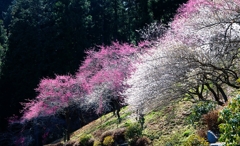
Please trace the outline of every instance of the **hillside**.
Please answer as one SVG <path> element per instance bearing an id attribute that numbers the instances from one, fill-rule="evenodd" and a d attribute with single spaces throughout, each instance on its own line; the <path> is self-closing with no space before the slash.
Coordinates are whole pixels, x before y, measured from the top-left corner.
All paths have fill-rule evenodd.
<path id="1" fill-rule="evenodd" d="M 112 9 L 106 9 L 107 14 L 111 14 L 115 20 L 120 19 L 108 24 L 114 26 L 112 30 L 119 30 L 123 36 L 128 35 L 127 40 L 118 39 L 114 42 L 108 42 L 102 34 L 94 39 L 92 34 L 74 31 L 78 30 L 85 30 L 93 31 L 98 30 L 107 33 L 104 23 L 105 18 L 111 18 L 104 14 L 97 17 L 101 21 L 92 21 L 96 19 L 91 11 L 99 7 L 90 7 L 93 1 L 87 0 L 81 4 L 74 0 L 68 1 L 63 0 L 66 4 L 59 2 L 53 4 L 53 10 L 64 7 L 67 11 L 51 11 L 50 15 L 62 16 L 50 21 L 46 18 L 41 25 L 26 25 L 33 29 L 27 34 L 33 39 L 23 38 L 37 44 L 17 44 L 13 40 L 21 40 L 21 35 L 25 34 L 26 29 L 19 29 L 21 25 L 25 25 L 29 22 L 18 23 L 18 19 L 11 26 L 9 41 L 9 49 L 13 48 L 24 49 L 21 53 L 7 52 L 5 65 L 3 67 L 2 77 L 4 82 L 0 82 L 0 88 L 4 87 L 0 95 L 4 100 L 8 97 L 36 97 L 21 104 L 23 110 L 21 117 L 13 116 L 9 118 L 9 130 L 5 133 L 0 135 L 0 145 L 6 145 L 41 146 L 57 139 L 52 145 L 99 146 L 121 146 L 125 145 L 136 146 L 162 145 L 169 146 L 210 146 L 206 139 L 211 143 L 219 141 L 224 142 L 228 146 L 240 145 L 240 92 L 232 99 L 232 90 L 240 90 L 240 22 L 240 0 L 190 0 L 185 4 L 180 6 L 171 22 L 166 25 L 158 22 L 149 24 L 145 27 L 131 31 L 130 26 L 136 26 L 142 22 L 138 15 L 142 15 L 141 10 L 148 10 L 143 7 L 138 10 L 139 5 L 146 6 L 142 1 L 121 1 L 118 9 L 116 0 Z M 48 33 L 39 36 L 43 37 L 32 37 L 31 33 L 40 32 L 48 22 L 59 22 L 57 27 L 49 28 L 63 33 L 56 33 L 57 42 L 49 37 Z M 27 96 L 27 90 L 22 86 L 24 93 L 17 89 L 17 83 L 20 87 L 24 83 L 33 90 L 33 81 L 36 86 L 37 81 L 27 77 L 32 77 L 30 72 L 39 77 L 47 76 L 41 79 L 34 91 Z M 93 44 L 88 41 L 93 39 L 102 44 L 85 51 L 86 56 L 79 66 L 79 58 L 74 55 L 81 54 L 83 46 Z M 74 14 L 68 26 L 74 30 L 59 26 L 66 26 L 64 16 L 68 16 L 71 9 Z M 87 123 L 89 117 L 101 117 L 76 132 L 72 132 Z M 47 48 L 51 48 L 50 58 L 58 58 L 46 61 L 42 60 Z M 22 67 L 30 60 L 43 62 L 30 64 L 24 72 L 17 72 Z M 138 43 L 131 34 L 138 32 L 141 38 Z M 35 9 L 32 13 L 34 23 L 38 21 L 35 16 L 40 16 Z M 40 47 L 40 42 L 43 38 L 51 41 Z M 117 29 L 118 22 L 123 22 L 127 27 Z M 47 75 L 50 68 L 56 68 L 54 75 Z M 18 69 L 15 62 L 16 58 L 22 58 Z M 117 117 L 107 113 L 112 110 L 117 111 Z M 91 12 L 79 16 L 75 11 Z M 118 35 L 113 31 L 108 37 L 113 38 Z M 1 102 L 5 107 L 9 106 L 8 102 Z M 84 17 L 75 24 L 75 20 L 80 17 Z M 131 19 L 135 23 L 125 23 Z M 119 115 L 122 105 L 129 105 L 124 107 Z M 109 8 L 105 5 L 98 5 L 103 8 Z M 25 56 L 27 51 L 31 58 Z M 63 52 L 58 55 L 52 52 Z M 34 74 L 39 71 L 45 74 Z M 27 14 L 22 19 L 29 18 Z M 227 105 L 222 110 L 218 108 Z M 19 79 L 20 74 L 25 75 Z M 64 71 L 70 71 L 66 75 Z M 42 10 L 45 10 L 45 3 Z M 20 32 L 15 30 L 25 30 Z M 121 16 L 127 16 L 127 19 Z M 17 98 L 13 100 L 18 102 Z M 90 24 L 85 26 L 84 23 Z"/>
<path id="2" fill-rule="evenodd" d="M 143 128 L 142 135 L 147 137 L 151 140 L 151 144 L 155 146 L 165 144 L 170 141 L 177 141 L 181 140 L 184 141 L 188 136 L 192 134 L 196 131 L 191 124 L 186 123 L 186 117 L 189 115 L 190 109 L 194 102 L 187 100 L 172 100 L 171 103 L 163 105 L 156 110 L 149 113 L 144 116 L 145 120 Z M 105 115 L 83 127 L 76 131 L 71 134 L 71 139 L 68 144 L 78 143 L 81 137 L 85 135 L 89 135 L 90 134 L 92 138 L 96 141 L 100 141 L 102 134 L 108 131 L 113 131 L 117 129 L 121 129 L 126 128 L 133 123 L 137 122 L 136 118 L 133 113 L 128 110 L 128 107 L 124 107 L 120 113 L 122 121 L 119 123 L 116 117 L 111 113 Z M 56 145 L 60 145 L 64 143 L 62 138 L 50 144 L 46 145 L 47 146 Z"/>

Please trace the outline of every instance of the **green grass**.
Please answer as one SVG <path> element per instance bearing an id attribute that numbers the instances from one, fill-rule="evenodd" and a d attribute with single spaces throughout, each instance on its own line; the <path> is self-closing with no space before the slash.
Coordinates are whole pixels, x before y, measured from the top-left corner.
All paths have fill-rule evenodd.
<path id="1" fill-rule="evenodd" d="M 165 143 L 169 141 L 176 142 L 181 139 L 181 141 L 186 139 L 190 135 L 195 132 L 194 128 L 190 125 L 185 122 L 187 116 L 182 113 L 190 112 L 190 109 L 193 103 L 189 101 L 179 100 L 175 100 L 168 104 L 166 104 L 151 112 L 150 112 L 144 116 L 145 122 L 143 128 L 142 134 L 148 137 L 152 142 L 154 146 L 162 145 L 167 144 Z M 128 107 L 123 107 L 120 112 L 121 118 L 121 122 L 119 123 L 118 118 L 111 113 L 105 115 L 76 131 L 71 134 L 71 141 L 79 141 L 80 137 L 85 134 L 91 134 L 95 139 L 99 139 L 99 134 L 103 133 L 103 132 L 120 128 L 125 128 L 137 121 L 132 114 L 128 109 Z M 62 140 L 58 140 L 62 142 Z"/>

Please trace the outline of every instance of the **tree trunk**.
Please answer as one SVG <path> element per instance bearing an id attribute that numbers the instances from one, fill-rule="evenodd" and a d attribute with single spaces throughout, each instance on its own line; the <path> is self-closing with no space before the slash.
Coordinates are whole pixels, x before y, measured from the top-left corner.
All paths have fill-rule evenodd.
<path id="1" fill-rule="evenodd" d="M 226 103 L 228 100 L 228 98 L 224 91 L 220 85 L 216 84 L 216 86 L 222 95 L 223 98 Z"/>
<path id="2" fill-rule="evenodd" d="M 199 100 L 205 100 L 202 94 L 203 93 L 204 85 L 203 84 L 201 85 L 201 89 L 199 89 L 199 87 L 194 88 L 196 89 L 196 93 L 198 95 L 199 98 Z M 200 90 L 200 91 L 199 91 Z"/>
<path id="3" fill-rule="evenodd" d="M 69 135 L 70 131 L 69 133 L 70 127 L 70 122 L 69 111 L 67 110 L 66 109 L 65 114 L 66 125 L 65 134 L 65 140 L 68 141 L 70 140 L 70 133 Z"/>
<path id="4" fill-rule="evenodd" d="M 116 112 L 117 114 L 117 115 L 119 122 L 121 122 L 120 113 L 119 113 L 121 108 L 119 102 L 117 101 L 119 100 L 111 99 L 111 103 L 113 104 L 111 104 L 113 108 L 113 113 L 115 116 L 115 111 L 118 111 Z"/>
<path id="5" fill-rule="evenodd" d="M 81 121 L 81 126 L 84 126 L 86 123 L 86 121 L 83 115 L 81 109 L 80 112 L 78 112 L 79 117 Z"/>
<path id="6" fill-rule="evenodd" d="M 219 97 L 218 97 L 216 92 L 210 87 L 209 83 L 205 83 L 205 84 L 207 87 L 212 93 L 215 99 L 218 103 L 219 105 L 223 105 L 223 104 L 219 99 Z"/>

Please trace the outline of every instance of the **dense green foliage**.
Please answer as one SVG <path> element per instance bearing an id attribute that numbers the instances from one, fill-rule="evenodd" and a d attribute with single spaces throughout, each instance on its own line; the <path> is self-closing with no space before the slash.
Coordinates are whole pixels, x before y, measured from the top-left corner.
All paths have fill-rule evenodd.
<path id="1" fill-rule="evenodd" d="M 21 105 L 19 103 L 27 99 L 31 99 L 36 96 L 35 89 L 41 78 L 46 77 L 52 77 L 56 74 L 61 74 L 74 73 L 78 68 L 85 55 L 84 52 L 87 48 L 93 47 L 94 45 L 109 44 L 113 41 L 117 40 L 121 42 L 130 42 L 137 43 L 140 39 L 139 34 L 135 31 L 140 29 L 147 24 L 156 21 L 162 21 L 166 23 L 172 18 L 179 5 L 187 0 L 176 1 L 170 0 L 165 1 L 157 0 L 67 0 L 14 0 L 13 4 L 8 8 L 9 3 L 5 1 L 1 7 L 0 11 L 5 11 L 4 15 L 4 23 L 6 26 L 8 34 L 8 44 L 9 48 L 6 54 L 3 68 L 2 69 L 2 77 L 0 81 L 0 100 L 1 122 L 13 114 L 18 114 Z M 0 130 L 6 126 L 6 122 L 1 124 Z"/>
<path id="2" fill-rule="evenodd" d="M 80 137 L 79 144 L 79 145 L 83 146 L 87 146 L 91 138 L 91 135 L 83 135 Z"/>
<path id="3" fill-rule="evenodd" d="M 135 123 L 131 123 L 127 128 L 125 134 L 126 138 L 131 140 L 131 139 L 135 140 L 141 136 L 142 134 L 142 129 L 140 125 L 141 124 Z"/>
<path id="4" fill-rule="evenodd" d="M 192 135 L 188 138 L 186 142 L 184 142 L 183 146 L 209 146 L 209 143 L 203 138 L 197 135 L 194 134 Z"/>
<path id="5" fill-rule="evenodd" d="M 219 125 L 221 135 L 220 136 L 220 141 L 221 141 L 225 142 L 227 146 L 232 146 L 239 145 L 240 143 L 240 95 L 237 95 L 237 97 L 233 98 L 232 99 L 229 103 L 220 113 L 219 120 L 223 121 L 224 122 Z"/>
<path id="6" fill-rule="evenodd" d="M 191 112 L 191 113 L 188 118 L 187 121 L 193 125 L 195 125 L 195 122 L 198 122 L 202 116 L 202 115 L 206 114 L 214 109 L 215 109 L 216 105 L 215 103 L 211 102 L 204 102 L 202 101 L 192 107 Z"/>
<path id="7" fill-rule="evenodd" d="M 7 10 L 9 5 L 11 4 L 12 0 L 1 0 L 0 5 L 0 19 L 3 19 L 4 15 L 3 16 L 4 12 L 8 11 Z"/>
<path id="8" fill-rule="evenodd" d="M 113 146 L 114 142 L 114 140 L 112 136 L 107 136 L 104 138 L 103 145 L 104 146 Z"/>

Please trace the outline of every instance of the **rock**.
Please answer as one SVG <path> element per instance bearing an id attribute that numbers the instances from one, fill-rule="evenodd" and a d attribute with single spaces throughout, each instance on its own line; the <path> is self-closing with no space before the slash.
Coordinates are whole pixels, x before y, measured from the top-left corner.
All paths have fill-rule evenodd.
<path id="1" fill-rule="evenodd" d="M 210 130 L 208 130 L 207 134 L 207 138 L 210 144 L 211 143 L 216 143 L 218 139 L 218 137 Z"/>

